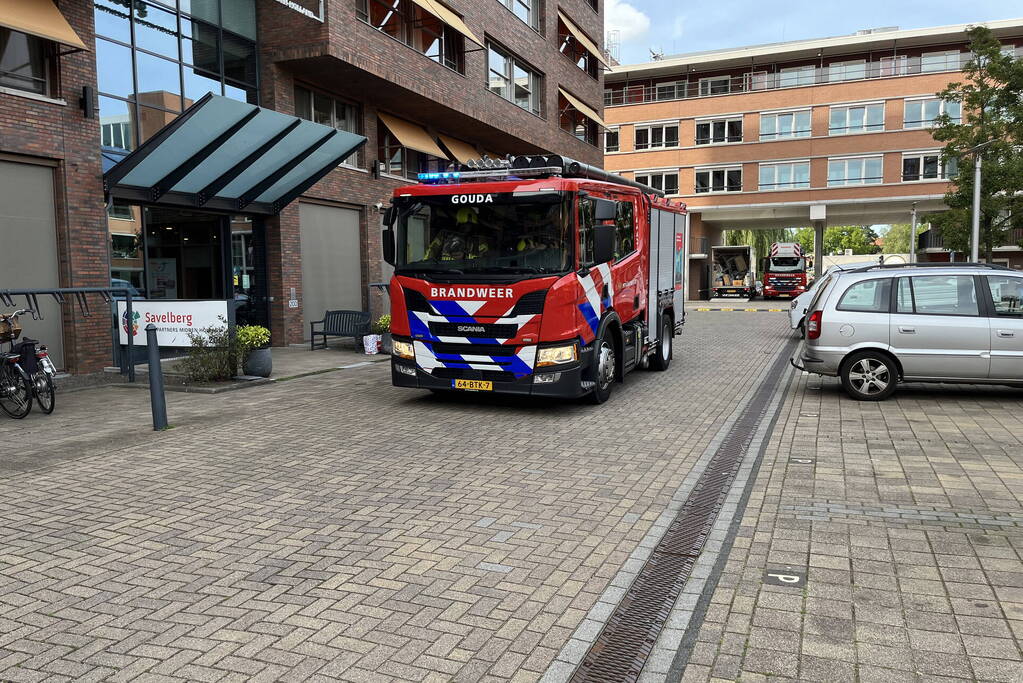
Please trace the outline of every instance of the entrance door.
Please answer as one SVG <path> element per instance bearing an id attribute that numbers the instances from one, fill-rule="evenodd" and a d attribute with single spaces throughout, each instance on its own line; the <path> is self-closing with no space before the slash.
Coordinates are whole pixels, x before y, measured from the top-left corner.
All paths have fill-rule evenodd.
<path id="1" fill-rule="evenodd" d="M 302 269 L 303 307 L 303 335 L 309 335 L 309 321 L 321 320 L 325 310 L 363 310 L 362 281 L 360 250 L 360 211 L 303 202 L 299 204 Z"/>
<path id="2" fill-rule="evenodd" d="M 985 276 L 992 301 L 992 316 L 990 320 L 991 350 L 991 360 L 990 379 L 1023 380 L 1023 276 L 998 274 Z"/>
<path id="3" fill-rule="evenodd" d="M 49 167 L 0 161 L 0 231 L 4 244 L 0 251 L 0 289 L 58 288 L 59 283 L 54 202 L 53 169 Z M 45 342 L 57 367 L 63 367 L 61 308 L 50 296 L 39 298 L 40 307 L 45 319 L 36 321 L 27 316 L 21 320 L 24 335 Z M 20 296 L 16 301 L 17 306 L 24 307 L 24 300 Z"/>
<path id="4" fill-rule="evenodd" d="M 984 379 L 988 377 L 991 349 L 989 319 L 981 316 L 975 281 L 972 275 L 916 275 L 897 279 L 897 311 L 890 318 L 890 343 L 893 351 L 900 360 L 906 377 Z"/>

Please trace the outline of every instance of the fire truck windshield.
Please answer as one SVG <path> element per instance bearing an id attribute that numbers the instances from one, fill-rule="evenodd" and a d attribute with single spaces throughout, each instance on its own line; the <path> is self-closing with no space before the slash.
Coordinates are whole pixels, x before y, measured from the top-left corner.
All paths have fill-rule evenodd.
<path id="1" fill-rule="evenodd" d="M 795 257 L 775 257 L 770 259 L 769 267 L 769 272 L 804 272 L 806 269 L 804 258 Z"/>
<path id="2" fill-rule="evenodd" d="M 570 217 L 570 194 L 556 192 L 528 193 L 457 194 L 400 198 L 397 203 L 398 215 L 395 223 L 396 271 L 400 273 L 490 274 L 563 273 L 573 269 L 573 232 Z"/>

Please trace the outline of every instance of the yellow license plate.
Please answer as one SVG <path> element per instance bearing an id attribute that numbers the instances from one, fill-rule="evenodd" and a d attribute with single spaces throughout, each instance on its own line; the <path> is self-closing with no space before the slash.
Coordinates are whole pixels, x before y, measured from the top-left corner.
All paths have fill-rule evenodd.
<path id="1" fill-rule="evenodd" d="M 493 381 L 488 381 L 465 379 L 453 379 L 453 388 L 474 391 L 493 391 Z"/>

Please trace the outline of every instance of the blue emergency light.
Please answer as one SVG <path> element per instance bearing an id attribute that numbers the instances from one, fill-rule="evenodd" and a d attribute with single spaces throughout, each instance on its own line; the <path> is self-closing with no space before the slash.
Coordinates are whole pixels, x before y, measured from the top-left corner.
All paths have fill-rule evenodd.
<path id="1" fill-rule="evenodd" d="M 426 173 L 418 173 L 418 180 L 423 183 L 435 182 L 445 180 L 456 180 L 461 176 L 460 172 L 430 172 Z"/>

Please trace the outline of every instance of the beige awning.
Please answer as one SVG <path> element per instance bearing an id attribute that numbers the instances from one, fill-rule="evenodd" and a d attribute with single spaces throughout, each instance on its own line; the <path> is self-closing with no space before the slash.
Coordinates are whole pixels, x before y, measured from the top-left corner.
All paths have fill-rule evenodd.
<path id="1" fill-rule="evenodd" d="M 577 110 L 585 116 L 596 122 L 602 127 L 607 128 L 607 124 L 603 120 L 594 110 L 585 104 L 562 88 L 559 87 L 560 94 Z"/>
<path id="2" fill-rule="evenodd" d="M 441 158 L 447 157 L 436 142 L 424 128 L 418 125 L 387 114 L 378 112 L 378 116 L 381 120 L 402 146 Z"/>
<path id="3" fill-rule="evenodd" d="M 559 9 L 558 15 L 575 39 L 600 62 L 606 67 L 610 68 L 601 51 L 596 44 L 585 35 L 580 28 Z"/>
<path id="4" fill-rule="evenodd" d="M 0 0 L 0 26 L 84 50 L 86 46 L 51 0 Z"/>
<path id="5" fill-rule="evenodd" d="M 432 14 L 470 40 L 481 46 L 484 46 L 483 42 L 473 34 L 461 18 L 454 12 L 442 4 L 437 0 L 411 0 L 416 4 L 426 11 Z"/>
<path id="6" fill-rule="evenodd" d="M 458 162 L 465 163 L 472 159 L 479 159 L 481 154 L 471 145 L 455 138 L 440 134 L 439 139 L 455 158 Z"/>

